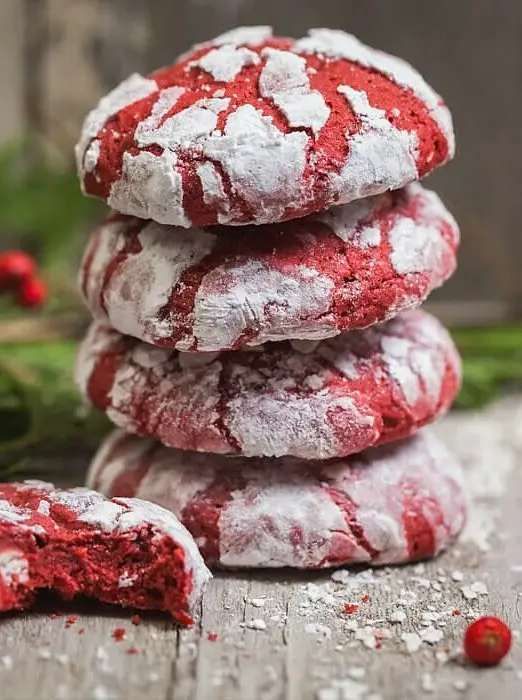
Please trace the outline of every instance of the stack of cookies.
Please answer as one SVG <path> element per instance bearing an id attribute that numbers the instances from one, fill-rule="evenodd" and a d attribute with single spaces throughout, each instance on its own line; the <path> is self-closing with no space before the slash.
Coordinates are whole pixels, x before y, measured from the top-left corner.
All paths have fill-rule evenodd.
<path id="1" fill-rule="evenodd" d="M 353 563 L 400 563 L 434 556 L 457 536 L 463 525 L 466 505 L 459 464 L 430 431 L 417 432 L 448 410 L 460 386 L 460 360 L 449 335 L 437 320 L 417 307 L 455 271 L 458 227 L 437 196 L 417 182 L 454 155 L 452 119 L 442 100 L 409 64 L 366 46 L 344 32 L 319 29 L 298 40 L 273 37 L 269 27 L 240 28 L 194 48 L 171 65 L 148 76 L 133 75 L 102 100 L 86 120 L 76 154 L 84 193 L 106 200 L 113 210 L 89 241 L 80 272 L 81 291 L 95 320 L 80 349 L 76 375 L 83 395 L 119 427 L 97 454 L 88 476 L 89 485 L 111 497 L 139 496 L 171 509 L 193 535 L 207 563 L 229 567 L 322 567 Z"/>

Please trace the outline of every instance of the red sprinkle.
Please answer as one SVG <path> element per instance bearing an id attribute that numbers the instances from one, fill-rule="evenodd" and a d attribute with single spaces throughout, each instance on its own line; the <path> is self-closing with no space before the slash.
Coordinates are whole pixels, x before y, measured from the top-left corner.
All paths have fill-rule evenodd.
<path id="1" fill-rule="evenodd" d="M 69 627 L 70 626 L 76 623 L 78 619 L 76 615 L 75 617 L 74 615 L 68 617 L 65 622 L 65 626 Z"/>
<path id="2" fill-rule="evenodd" d="M 126 654 L 131 655 L 135 655 L 140 653 L 139 650 L 134 647 L 130 647 L 130 648 L 126 650 Z"/>
<path id="3" fill-rule="evenodd" d="M 214 633 L 208 633 L 207 638 L 209 641 L 214 642 L 218 640 L 218 634 Z"/>
<path id="4" fill-rule="evenodd" d="M 347 614 L 351 614 L 355 613 L 358 609 L 359 606 L 357 604 L 353 604 L 345 603 L 344 606 L 344 612 Z"/>
<path id="5" fill-rule="evenodd" d="M 136 626 L 139 626 L 141 622 L 141 619 L 139 615 L 137 614 L 135 614 L 131 619 L 132 624 Z"/>
<path id="6" fill-rule="evenodd" d="M 361 602 L 365 603 L 369 601 L 370 599 L 370 598 L 369 594 L 365 594 L 361 599 Z"/>
<path id="7" fill-rule="evenodd" d="M 492 616 L 486 616 L 478 619 L 469 625 L 466 631 L 463 644 L 465 653 L 470 662 L 479 666 L 495 666 L 506 656 L 510 649 L 512 638 L 511 630 L 504 622 L 497 618 Z"/>
<path id="8" fill-rule="evenodd" d="M 83 635 L 85 631 L 85 628 L 81 628 L 78 630 L 78 634 L 80 635 Z"/>
<path id="9" fill-rule="evenodd" d="M 375 649 L 380 649 L 382 647 L 382 643 L 379 641 L 377 641 L 375 647 Z"/>
<path id="10" fill-rule="evenodd" d="M 459 616 L 461 615 L 461 611 L 459 609 L 455 609 L 452 614 L 454 615 L 452 616 Z"/>
<path id="11" fill-rule="evenodd" d="M 116 642 L 120 642 L 124 640 L 126 633 L 125 629 L 121 628 L 117 628 L 113 631 L 112 635 Z"/>

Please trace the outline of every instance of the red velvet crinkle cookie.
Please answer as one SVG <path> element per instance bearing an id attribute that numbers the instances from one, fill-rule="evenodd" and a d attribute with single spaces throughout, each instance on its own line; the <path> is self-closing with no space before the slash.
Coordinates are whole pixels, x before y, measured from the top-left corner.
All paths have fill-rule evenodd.
<path id="1" fill-rule="evenodd" d="M 27 482 L 15 484 L 0 484 L 0 610 L 26 609 L 34 602 L 37 592 L 44 589 L 51 589 L 68 601 L 78 595 L 90 596 L 104 602 L 139 609 L 168 611 L 179 624 L 192 624 L 190 612 L 199 601 L 210 575 L 190 534 L 172 513 L 157 505 L 136 499 L 123 498 L 110 500 L 88 489 L 59 490 L 44 482 Z"/>
<path id="2" fill-rule="evenodd" d="M 122 213 L 184 227 L 224 224 L 272 223 L 303 216 L 310 213 L 400 187 L 422 177 L 453 156 L 454 140 L 451 116 L 442 99 L 407 62 L 365 46 L 353 36 L 340 31 L 316 29 L 300 40 L 273 37 L 270 27 L 239 28 L 193 49 L 170 66 L 144 77 L 135 73 L 104 98 L 86 119 L 75 154 L 84 192 L 106 200 L 110 206 Z"/>
<path id="3" fill-rule="evenodd" d="M 406 441 L 370 450 L 345 460 L 314 463 L 291 459 L 267 460 L 209 455 L 168 449 L 148 439 L 133 436 L 117 431 L 107 441 L 92 464 L 88 478 L 89 486 L 111 496 L 138 496 L 160 504 L 174 512 L 193 535 L 206 562 L 227 567 L 282 567 L 314 568 L 358 563 L 395 564 L 428 558 L 437 554 L 457 536 L 464 524 L 466 508 L 461 469 L 455 458 L 435 436 L 426 431 Z"/>
<path id="4" fill-rule="evenodd" d="M 92 326 L 81 346 L 77 362 L 77 381 L 84 396 L 100 409 L 118 426 L 137 434 L 149 436 L 171 447 L 209 452 L 250 456 L 296 456 L 305 459 L 327 459 L 359 452 L 373 445 L 405 437 L 446 411 L 455 397 L 459 387 L 460 361 L 450 336 L 437 320 L 422 311 L 413 311 L 372 329 L 350 332 L 318 344 L 307 341 L 280 342 L 256 348 L 222 353 L 184 353 L 151 346 L 96 323 Z"/>
<path id="5" fill-rule="evenodd" d="M 121 332 L 161 346 L 187 351 L 215 351 L 285 339 L 324 339 L 345 331 L 363 328 L 420 305 L 430 291 L 444 282 L 455 270 L 459 232 L 456 223 L 435 194 L 415 185 L 332 209 L 326 212 L 283 224 L 266 226 L 259 232 L 252 227 L 200 229 L 186 231 L 113 213 L 92 237 L 84 257 L 80 275 L 80 288 L 93 315 Z"/>

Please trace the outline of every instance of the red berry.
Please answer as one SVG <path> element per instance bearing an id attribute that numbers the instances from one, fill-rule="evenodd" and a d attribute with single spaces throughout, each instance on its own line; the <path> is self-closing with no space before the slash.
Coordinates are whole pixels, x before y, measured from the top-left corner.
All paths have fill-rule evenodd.
<path id="1" fill-rule="evenodd" d="M 24 281 L 34 277 L 36 270 L 36 264 L 33 258 L 22 251 L 12 250 L 4 253 L 0 255 L 0 289 L 10 289 Z"/>
<path id="2" fill-rule="evenodd" d="M 512 636 L 511 632 L 508 626 L 498 618 L 491 616 L 487 616 L 478 619 L 468 626 L 464 639 L 464 651 L 469 660 L 474 664 L 480 666 L 492 666 L 496 665 L 506 656 L 510 649 Z"/>
<path id="3" fill-rule="evenodd" d="M 17 303 L 24 308 L 32 308 L 41 306 L 46 301 L 48 294 L 47 286 L 42 280 L 36 277 L 33 277 L 22 282 L 22 284 L 17 295 Z"/>

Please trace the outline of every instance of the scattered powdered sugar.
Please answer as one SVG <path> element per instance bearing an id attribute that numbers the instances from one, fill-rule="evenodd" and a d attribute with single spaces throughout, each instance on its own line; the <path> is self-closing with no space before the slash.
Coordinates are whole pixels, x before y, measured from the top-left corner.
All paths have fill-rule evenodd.
<path id="1" fill-rule="evenodd" d="M 427 627 L 427 628 L 420 631 L 419 635 L 422 641 L 432 645 L 442 641 L 444 635 L 442 631 L 432 626 Z"/>
<path id="2" fill-rule="evenodd" d="M 436 688 L 433 677 L 430 673 L 424 673 L 421 678 L 421 689 L 426 693 L 434 693 Z"/>
<path id="3" fill-rule="evenodd" d="M 314 635 L 327 640 L 331 638 L 332 632 L 330 628 L 320 623 L 309 623 L 305 625 L 305 632 L 308 634 Z"/>
<path id="4" fill-rule="evenodd" d="M 246 622 L 246 627 L 253 630 L 260 631 L 264 631 L 267 629 L 267 625 L 265 621 L 261 619 L 253 619 L 253 620 Z"/>
<path id="5" fill-rule="evenodd" d="M 8 671 L 12 670 L 14 665 L 12 657 L 8 655 L 3 655 L 5 656 L 0 657 L 0 667 L 5 670 Z"/>
<path id="6" fill-rule="evenodd" d="M 508 397 L 496 402 L 480 412 L 455 413 L 450 422 L 443 422 L 435 428 L 441 436 L 450 440 L 455 432 L 459 435 L 459 441 L 451 440 L 456 452 L 465 467 L 466 484 L 472 500 L 466 527 L 462 535 L 462 541 L 473 545 L 481 551 L 487 552 L 491 547 L 494 536 L 498 537 L 499 531 L 498 522 L 502 522 L 503 514 L 499 506 L 499 499 L 505 494 L 509 481 L 519 462 L 518 450 L 522 443 L 522 409 L 516 398 Z"/>
<path id="7" fill-rule="evenodd" d="M 459 692 L 466 692 L 469 686 L 469 684 L 466 680 L 462 679 L 458 679 L 453 682 L 453 688 Z"/>
<path id="8" fill-rule="evenodd" d="M 96 685 L 93 691 L 93 700 L 112 700 L 114 697 L 114 695 L 108 691 L 105 687 L 100 685 Z"/>
<path id="9" fill-rule="evenodd" d="M 319 690 L 317 694 L 317 700 L 380 700 L 375 694 L 369 695 L 370 690 L 368 685 L 364 684 L 352 679 L 337 679 L 332 681 L 330 686 Z"/>
<path id="10" fill-rule="evenodd" d="M 462 594 L 466 600 L 475 600 L 480 596 L 484 596 L 488 595 L 488 590 L 486 585 L 483 582 L 477 581 L 469 585 L 465 585 L 461 587 Z"/>
<path id="11" fill-rule="evenodd" d="M 264 607 L 264 606 L 266 602 L 266 595 L 265 597 L 253 598 L 246 598 L 245 601 L 248 604 L 253 606 L 254 607 L 259 608 Z"/>
<path id="12" fill-rule="evenodd" d="M 391 613 L 388 617 L 389 622 L 393 623 L 398 624 L 405 622 L 407 618 L 407 616 L 403 609 L 397 608 Z"/>
<path id="13" fill-rule="evenodd" d="M 406 632 L 401 635 L 401 638 L 405 644 L 406 650 L 409 654 L 415 653 L 421 648 L 422 644 L 422 639 L 417 633 L 413 632 Z"/>

